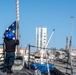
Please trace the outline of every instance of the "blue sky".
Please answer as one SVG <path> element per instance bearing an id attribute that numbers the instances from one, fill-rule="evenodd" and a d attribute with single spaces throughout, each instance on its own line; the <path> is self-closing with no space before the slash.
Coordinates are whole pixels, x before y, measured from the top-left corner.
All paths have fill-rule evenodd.
<path id="1" fill-rule="evenodd" d="M 48 40 L 51 34 L 53 29 L 55 29 L 54 35 L 52 37 L 48 46 L 49 48 L 52 47 L 56 47 L 57 49 L 64 48 L 65 48 L 66 44 L 66 36 L 68 36 L 68 43 L 69 45 L 70 36 L 72 35 L 73 38 L 72 45 L 73 48 L 76 48 L 76 32 L 75 34 L 76 30 L 76 0 L 21 0 L 19 1 L 20 9 L 20 36 L 21 34 L 20 41 L 20 46 L 25 47 L 26 47 L 26 45 L 30 43 L 31 45 L 35 45 L 36 35 L 36 27 L 47 27 L 48 36 Z M 3 41 L 2 37 L 4 32 L 6 28 L 16 20 L 16 3 L 15 1 L 17 0 L 0 0 L 0 43 L 4 42 Z M 74 18 L 70 18 L 70 16 L 74 16 Z"/>

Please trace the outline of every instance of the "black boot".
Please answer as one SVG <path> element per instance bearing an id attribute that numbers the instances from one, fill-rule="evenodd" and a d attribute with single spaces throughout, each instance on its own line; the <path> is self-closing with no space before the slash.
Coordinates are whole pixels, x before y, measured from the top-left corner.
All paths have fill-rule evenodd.
<path id="1" fill-rule="evenodd" d="M 3 72 L 6 72 L 6 67 L 4 67 L 3 70 Z"/>
<path id="2" fill-rule="evenodd" d="M 12 71 L 10 66 L 7 73 L 9 74 L 14 72 Z"/>
<path id="3" fill-rule="evenodd" d="M 11 71 L 10 69 L 10 73 L 13 73 L 12 69 Z"/>

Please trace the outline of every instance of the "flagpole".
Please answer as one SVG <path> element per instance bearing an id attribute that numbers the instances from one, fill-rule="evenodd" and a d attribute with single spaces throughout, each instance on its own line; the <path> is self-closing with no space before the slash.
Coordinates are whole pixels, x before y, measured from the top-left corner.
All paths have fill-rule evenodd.
<path id="1" fill-rule="evenodd" d="M 19 0 L 16 0 L 16 37 L 19 41 L 20 36 L 19 31 Z M 17 57 L 20 53 L 20 45 L 18 45 L 17 48 Z"/>

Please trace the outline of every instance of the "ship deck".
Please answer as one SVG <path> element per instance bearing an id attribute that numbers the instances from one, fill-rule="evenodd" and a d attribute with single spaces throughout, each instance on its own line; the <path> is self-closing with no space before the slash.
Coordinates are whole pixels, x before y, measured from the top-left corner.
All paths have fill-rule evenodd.
<path id="1" fill-rule="evenodd" d="M 22 69 L 24 70 L 17 71 L 13 71 L 13 73 L 9 74 L 5 73 L 7 72 L 3 73 L 1 69 L 0 71 L 0 75 L 33 75 L 34 73 L 34 71 L 26 69 Z"/>

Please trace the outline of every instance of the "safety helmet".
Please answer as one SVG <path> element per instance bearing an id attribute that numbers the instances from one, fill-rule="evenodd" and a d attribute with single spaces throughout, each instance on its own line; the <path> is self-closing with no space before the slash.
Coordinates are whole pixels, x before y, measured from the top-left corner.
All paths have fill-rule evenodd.
<path id="1" fill-rule="evenodd" d="M 13 33 L 11 32 L 7 32 L 6 31 L 5 36 L 7 39 L 12 39 L 13 37 Z"/>

